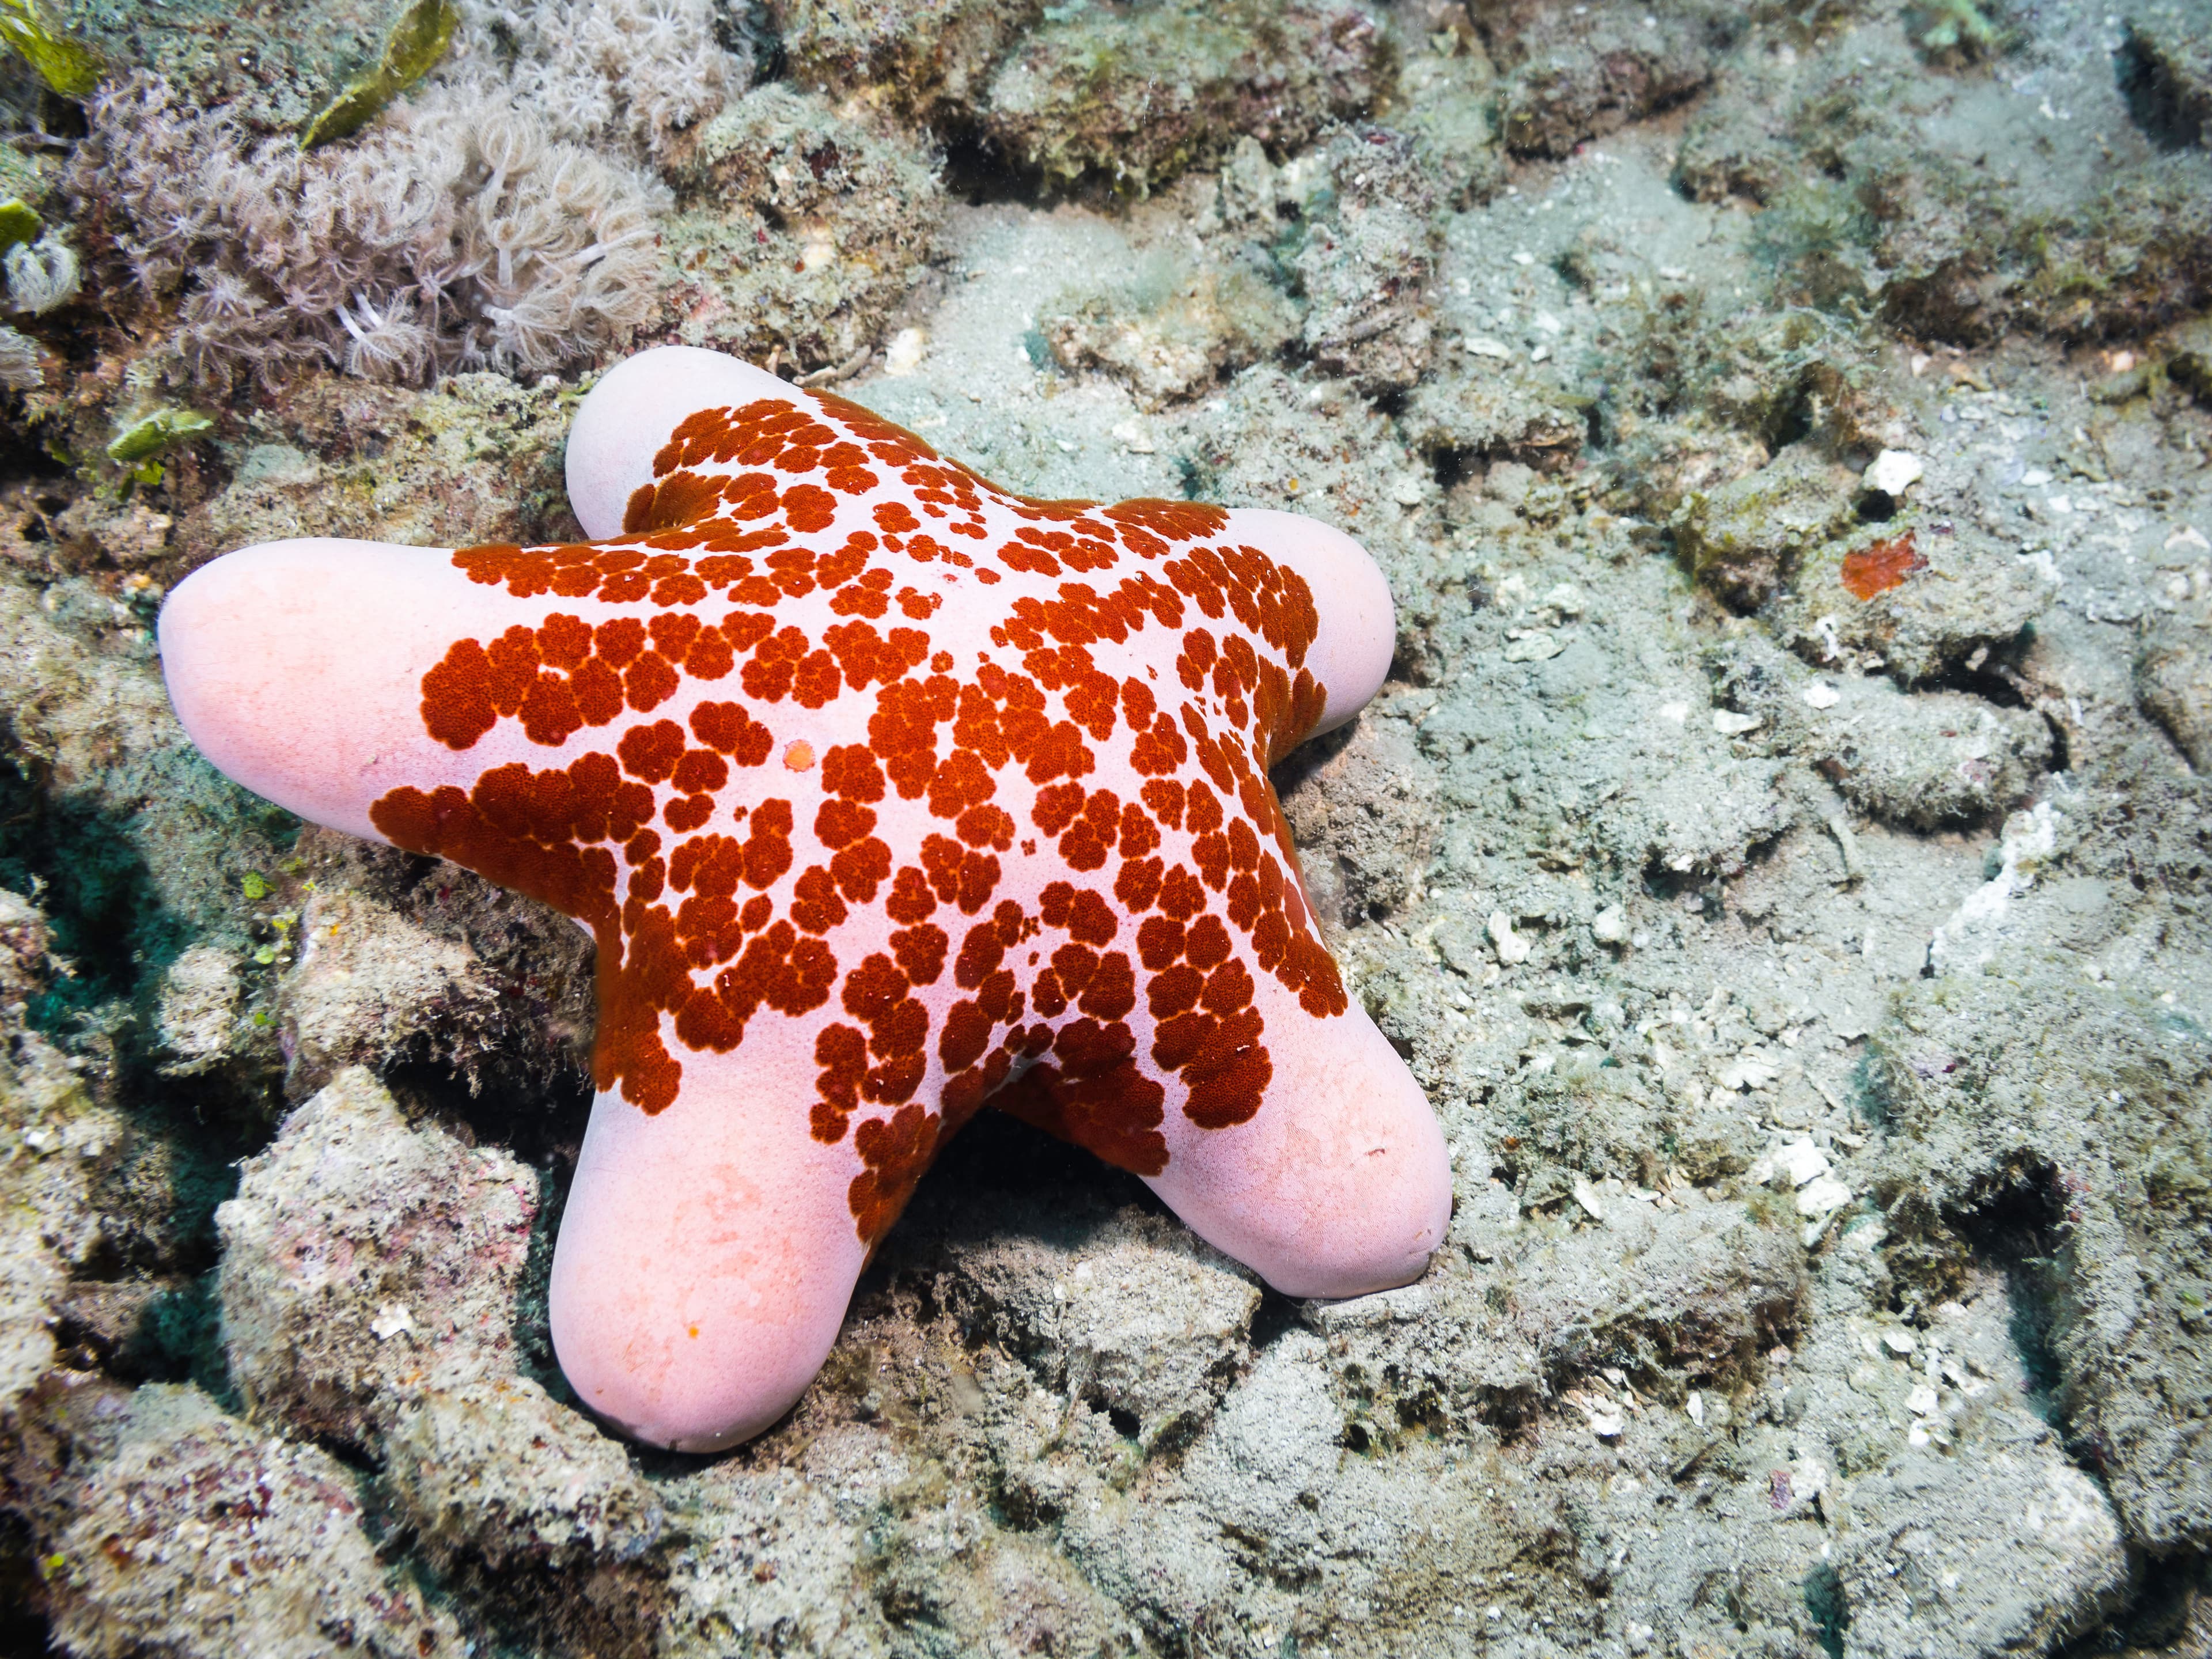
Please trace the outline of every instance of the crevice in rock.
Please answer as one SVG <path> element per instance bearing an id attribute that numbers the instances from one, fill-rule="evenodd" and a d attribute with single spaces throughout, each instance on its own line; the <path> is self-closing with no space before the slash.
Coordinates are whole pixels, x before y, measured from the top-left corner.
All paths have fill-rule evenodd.
<path id="1" fill-rule="evenodd" d="M 2114 72 L 2130 118 L 2143 136 L 2160 149 L 2169 152 L 2185 149 L 2203 141 L 2203 124 L 2188 94 L 2148 40 L 2131 24 L 2124 44 L 2113 58 Z"/>
<path id="2" fill-rule="evenodd" d="M 964 131 L 945 134 L 943 173 L 947 195 L 974 208 L 998 205 L 1013 205 L 1036 208 L 1049 207 L 1054 199 L 1044 188 L 1042 173 L 1014 164 L 1000 149 L 980 133 Z"/>
<path id="3" fill-rule="evenodd" d="M 2092 1656 L 2122 1654 L 2128 1659 L 2150 1659 L 2156 1655 L 2172 1655 L 2173 1659 L 2192 1659 L 2212 1644 L 2212 1555 L 2191 1551 L 2176 1556 L 2142 1558 L 2136 1579 L 2124 1603 L 2096 1627 L 2053 1651 L 2052 1659 L 2092 1659 Z"/>

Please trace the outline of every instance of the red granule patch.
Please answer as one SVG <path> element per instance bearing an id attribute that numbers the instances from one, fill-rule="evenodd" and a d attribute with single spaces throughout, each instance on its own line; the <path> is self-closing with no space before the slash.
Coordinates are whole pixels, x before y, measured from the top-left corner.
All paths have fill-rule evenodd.
<path id="1" fill-rule="evenodd" d="M 1857 599 L 1866 601 L 1903 583 L 1911 574 L 1927 568 L 1927 560 L 1917 551 L 1912 532 L 1907 531 L 1898 536 L 1876 542 L 1848 554 L 1842 562 L 1841 583 Z"/>

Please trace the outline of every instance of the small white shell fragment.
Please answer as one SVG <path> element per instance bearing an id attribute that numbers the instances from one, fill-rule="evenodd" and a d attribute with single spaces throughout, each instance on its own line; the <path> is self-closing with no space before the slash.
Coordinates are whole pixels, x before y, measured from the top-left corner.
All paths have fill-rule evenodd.
<path id="1" fill-rule="evenodd" d="M 1393 501 L 1403 507 L 1419 506 L 1425 494 L 1424 481 L 1413 473 L 1404 473 L 1394 479 L 1390 486 L 1390 495 Z"/>
<path id="2" fill-rule="evenodd" d="M 1923 1448 L 1931 1443 L 1932 1437 L 1923 1419 L 1916 1419 L 1908 1429 L 1908 1445 L 1915 1449 Z"/>
<path id="3" fill-rule="evenodd" d="M 1826 710 L 1835 706 L 1840 699 L 1840 693 L 1838 689 L 1825 683 L 1815 683 L 1805 689 L 1802 695 L 1803 702 L 1816 710 Z"/>
<path id="4" fill-rule="evenodd" d="M 1585 606 L 1585 597 L 1578 586 L 1570 582 L 1562 582 L 1555 585 L 1545 593 L 1540 602 L 1542 605 L 1558 611 L 1562 617 L 1576 617 L 1581 615 Z"/>
<path id="5" fill-rule="evenodd" d="M 1598 941 L 1607 944 L 1620 944 L 1627 939 L 1629 929 L 1625 909 L 1618 903 L 1601 908 L 1593 919 L 1591 924 L 1592 933 Z"/>
<path id="6" fill-rule="evenodd" d="M 1824 1217 L 1850 1203 L 1852 1195 L 1849 1188 L 1832 1176 L 1824 1176 L 1807 1183 L 1796 1193 L 1795 1200 L 1800 1214 L 1810 1218 Z"/>
<path id="7" fill-rule="evenodd" d="M 1808 1138 L 1792 1142 L 1777 1150 L 1774 1155 L 1776 1168 L 1788 1175 L 1793 1187 L 1801 1188 L 1827 1174 L 1832 1166 L 1825 1153 Z"/>
<path id="8" fill-rule="evenodd" d="M 1614 1438 L 1621 1433 L 1625 1423 L 1624 1408 L 1601 1395 L 1578 1389 L 1571 1389 L 1564 1392 L 1561 1397 L 1564 1402 L 1583 1414 L 1597 1437 L 1601 1439 Z"/>
<path id="9" fill-rule="evenodd" d="M 1802 1457 L 1794 1461 L 1791 1469 L 1793 1495 L 1799 1503 L 1808 1503 L 1822 1495 L 1829 1486 L 1829 1473 L 1825 1465 L 1814 1458 Z"/>
<path id="10" fill-rule="evenodd" d="M 2030 489 L 2039 488 L 2051 483 L 2052 476 L 2049 471 L 2040 469 L 2031 469 L 2023 474 L 2019 482 L 2022 487 Z"/>
<path id="11" fill-rule="evenodd" d="M 369 1327 L 372 1333 L 380 1342 L 414 1329 L 411 1314 L 403 1304 L 386 1303 L 380 1307 Z"/>
<path id="12" fill-rule="evenodd" d="M 1685 725 L 1689 710 L 1688 702 L 1680 701 L 1672 701 L 1660 705 L 1657 711 L 1661 718 L 1678 726 Z"/>
<path id="13" fill-rule="evenodd" d="M 1531 943 L 1514 931 L 1510 917 L 1503 910 L 1492 912 L 1487 920 L 1486 930 L 1501 963 L 1510 966 L 1526 962 L 1531 952 Z"/>
<path id="14" fill-rule="evenodd" d="M 1510 359 L 1513 355 L 1511 349 L 1495 338 L 1484 335 L 1468 337 L 1464 343 L 1466 350 L 1474 355 L 1498 359 Z"/>
<path id="15" fill-rule="evenodd" d="M 1603 1221 L 1604 1212 L 1595 1190 L 1586 1179 L 1577 1176 L 1573 1182 L 1573 1195 L 1577 1204 L 1594 1219 Z"/>
<path id="16" fill-rule="evenodd" d="M 1559 654 L 1565 647 L 1556 636 L 1545 630 L 1530 630 L 1509 641 L 1504 651 L 1504 659 L 1510 664 L 1545 660 Z"/>
<path id="17" fill-rule="evenodd" d="M 1763 1089 L 1771 1085 L 1779 1076 L 1779 1069 L 1763 1057 L 1754 1054 L 1747 1054 L 1723 1062 L 1716 1068 L 1715 1077 L 1724 1089 L 1739 1091 L 1747 1089 Z M 1819 1173 L 1826 1170 L 1826 1162 L 1822 1158 Z M 1807 1177 L 1794 1180 L 1794 1184 L 1802 1185 Z M 1795 1167 L 1786 1163 L 1782 1166 L 1790 1168 L 1795 1177 Z M 1812 1148 L 1815 1157 L 1819 1156 L 1818 1148 Z M 1795 1153 L 1796 1147 L 1784 1150 Z"/>
<path id="18" fill-rule="evenodd" d="M 1134 454 L 1151 454 L 1156 453 L 1156 445 L 1152 438 L 1139 422 L 1133 418 L 1121 422 L 1112 428 L 1112 434 L 1128 453 Z"/>
<path id="19" fill-rule="evenodd" d="M 1686 1403 L 1686 1413 L 1695 1425 L 1702 1428 L 1705 1419 L 1705 1410 L 1704 1400 L 1700 1392 L 1693 1389 L 1689 1392 Z"/>
<path id="20" fill-rule="evenodd" d="M 1884 449 L 1865 470 L 1862 480 L 1867 489 L 1893 496 L 1899 495 L 1909 487 L 1924 476 L 1924 465 L 1917 455 L 1909 451 Z"/>
<path id="21" fill-rule="evenodd" d="M 1726 736 L 1739 736 L 1757 729 L 1763 722 L 1759 717 L 1733 710 L 1717 709 L 1712 714 L 1712 726 L 1715 732 Z"/>
<path id="22" fill-rule="evenodd" d="M 1917 1339 L 1911 1331 L 1901 1329 L 1893 1329 L 1883 1333 L 1881 1339 L 1883 1344 L 1892 1353 L 1900 1356 L 1911 1355 L 1917 1348 Z"/>
<path id="23" fill-rule="evenodd" d="M 916 372 L 925 355 L 927 336 L 920 327 L 908 327 L 901 330 L 894 336 L 886 352 L 883 372 L 888 376 L 899 379 L 910 376 Z"/>
<path id="24" fill-rule="evenodd" d="M 1923 1417 L 1932 1414 L 1936 1409 L 1939 1398 L 1937 1390 L 1925 1382 L 1912 1388 L 1907 1398 L 1907 1408 L 1916 1416 Z"/>

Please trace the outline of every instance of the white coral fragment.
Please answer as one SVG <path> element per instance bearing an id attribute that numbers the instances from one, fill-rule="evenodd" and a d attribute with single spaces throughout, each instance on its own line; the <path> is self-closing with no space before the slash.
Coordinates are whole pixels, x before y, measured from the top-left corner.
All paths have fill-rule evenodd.
<path id="1" fill-rule="evenodd" d="M 1486 930 L 1501 963 L 1510 966 L 1526 962 L 1531 952 L 1531 942 L 1516 933 L 1510 917 L 1504 911 L 1495 911 L 1487 919 Z"/>
<path id="2" fill-rule="evenodd" d="M 1911 452 L 1884 448 L 1864 471 L 1862 481 L 1867 489 L 1895 497 L 1924 476 L 1924 466 L 1920 458 Z"/>

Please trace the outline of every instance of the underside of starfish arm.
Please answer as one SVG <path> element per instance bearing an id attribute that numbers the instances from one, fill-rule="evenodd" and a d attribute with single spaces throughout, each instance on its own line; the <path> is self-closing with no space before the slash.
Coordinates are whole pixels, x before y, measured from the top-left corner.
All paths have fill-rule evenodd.
<path id="1" fill-rule="evenodd" d="M 793 1042 L 787 1066 L 769 1054 L 686 1054 L 684 1088 L 673 1106 L 649 1118 L 609 1091 L 596 1101 L 560 1227 L 550 1288 L 550 1330 L 562 1370 L 587 1407 L 636 1439 L 682 1450 L 710 1451 L 752 1437 L 777 1420 L 803 1393 L 830 1350 L 866 1256 L 848 1204 L 855 1164 L 848 1148 L 826 1146 L 806 1132 L 815 1069 Z"/>

